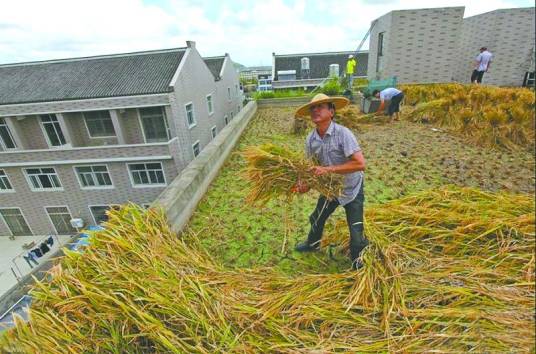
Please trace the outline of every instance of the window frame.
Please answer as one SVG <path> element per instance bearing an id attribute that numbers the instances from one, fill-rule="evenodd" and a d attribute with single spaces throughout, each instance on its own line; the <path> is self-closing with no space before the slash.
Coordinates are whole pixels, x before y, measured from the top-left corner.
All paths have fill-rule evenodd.
<path id="1" fill-rule="evenodd" d="M 5 182 L 1 180 L 4 178 L 6 179 L 8 184 L 11 188 L 9 189 L 4 189 L 0 188 L 0 193 L 14 193 L 16 192 L 14 187 L 13 184 L 9 178 L 8 174 L 6 173 L 5 169 L 0 169 L 0 180 L 5 186 Z"/>
<path id="2" fill-rule="evenodd" d="M 164 107 L 162 106 L 155 106 L 160 108 L 161 110 L 167 137 L 165 141 L 154 141 L 148 142 L 147 139 L 145 129 L 143 124 L 143 120 L 142 115 L 140 111 L 140 109 L 149 108 L 156 108 L 153 106 L 149 107 L 142 107 L 136 108 L 138 119 L 143 138 L 145 144 L 150 143 L 168 142 L 171 138 L 171 132 Z"/>
<path id="3" fill-rule="evenodd" d="M 195 116 L 195 111 L 194 106 L 192 100 L 184 105 L 185 110 L 186 122 L 188 126 L 189 129 L 191 129 L 197 125 L 197 122 Z M 188 116 L 188 111 L 187 106 L 188 106 L 191 105 L 192 118 L 193 122 L 193 123 L 190 124 Z"/>
<path id="4" fill-rule="evenodd" d="M 126 163 L 127 172 L 129 176 L 130 181 L 133 188 L 154 188 L 163 187 L 167 186 L 167 182 L 163 163 L 160 161 L 142 161 L 138 162 Z M 139 184 L 135 184 L 132 172 L 129 166 L 134 165 L 145 164 L 143 165 L 151 164 L 156 163 L 160 164 L 163 177 L 164 183 Z M 148 171 L 147 169 L 143 171 Z"/>
<path id="5" fill-rule="evenodd" d="M 109 209 L 113 207 L 121 207 L 119 206 L 121 205 L 112 203 L 113 204 L 94 204 L 88 205 L 88 208 L 90 212 L 90 214 L 93 220 L 94 225 L 101 225 L 96 220 L 92 210 L 91 208 L 94 207 L 106 207 Z M 103 222 L 107 222 L 109 220 L 107 220 Z"/>
<path id="6" fill-rule="evenodd" d="M 40 126 L 49 148 L 60 148 L 68 144 L 58 118 L 56 114 L 52 113 L 47 114 L 39 114 L 39 120 Z M 48 132 L 45 127 L 45 124 L 49 124 L 53 126 L 56 137 L 60 143 L 60 145 L 53 145 L 50 139 Z M 48 116 L 53 117 L 56 121 L 47 122 L 43 122 L 43 116 Z M 65 143 L 61 144 L 61 140 L 58 134 L 58 128 L 64 142 Z"/>
<path id="7" fill-rule="evenodd" d="M 91 139 L 102 139 L 113 138 L 117 138 L 117 132 L 115 131 L 115 127 L 113 124 L 113 120 L 109 111 L 110 110 L 94 110 L 92 111 L 82 112 L 84 122 L 88 136 Z M 104 136 L 92 136 L 88 125 L 87 124 L 87 116 L 86 114 L 93 112 L 104 112 L 108 112 L 108 114 L 114 130 L 114 135 Z"/>
<path id="8" fill-rule="evenodd" d="M 224 121 L 226 127 L 229 123 L 229 119 L 228 115 L 226 115 L 224 117 Z"/>
<path id="9" fill-rule="evenodd" d="M 14 235 L 14 234 L 9 225 L 5 219 L 3 214 L 1 212 L 2 210 L 9 209 L 18 209 L 27 226 L 30 231 L 30 235 L 26 235 L 28 236 L 32 236 L 35 235 L 31 227 L 23 213 L 21 208 L 19 207 L 1 207 L 0 210 L 0 219 L 3 221 L 7 228 L 10 232 L 12 236 L 20 236 L 25 237 L 21 235 Z"/>
<path id="10" fill-rule="evenodd" d="M 194 158 L 196 158 L 201 153 L 200 142 L 198 139 L 197 141 L 192 144 L 192 150 Z M 194 147 L 197 145 L 199 151 L 198 152 L 196 156 L 195 149 Z"/>
<path id="11" fill-rule="evenodd" d="M 114 189 L 115 185 L 110 172 L 108 164 L 86 164 L 82 165 L 74 165 L 73 167 L 73 171 L 78 181 L 81 190 L 89 190 L 110 189 Z M 79 175 L 77 168 L 82 167 L 93 167 L 95 166 L 105 166 L 108 174 L 108 176 L 112 184 L 109 186 L 83 186 L 82 180 Z M 94 179 L 96 180 L 94 173 L 96 173 L 92 170 L 91 172 Z M 96 172 L 99 173 L 101 172 Z"/>
<path id="12" fill-rule="evenodd" d="M 10 139 L 14 147 L 7 147 L 7 146 L 4 140 L 0 134 L 0 146 L 5 150 L 17 150 L 18 148 L 17 143 L 9 126 L 7 122 L 6 117 L 0 117 L 0 127 L 5 127 L 5 128 Z"/>
<path id="13" fill-rule="evenodd" d="M 211 116 L 214 114 L 214 106 L 213 97 L 212 93 L 206 96 L 207 104 L 208 115 Z M 209 99 L 210 97 L 210 101 Z"/>
<path id="14" fill-rule="evenodd" d="M 28 184 L 32 192 L 49 192 L 64 191 L 63 184 L 55 167 L 31 167 L 27 168 L 23 168 L 23 172 L 27 181 Z M 33 184 L 29 174 L 28 175 L 28 170 L 33 169 L 37 169 L 41 170 L 46 168 L 50 168 L 54 170 L 54 174 L 57 178 L 60 185 L 60 187 L 45 188 L 41 187 L 39 188 L 35 188 Z M 48 176 L 51 174 L 45 174 Z M 42 173 L 41 171 L 40 176 Z"/>
<path id="15" fill-rule="evenodd" d="M 217 126 L 215 125 L 211 127 L 211 134 L 213 140 L 217 135 Z"/>
<path id="16" fill-rule="evenodd" d="M 231 102 L 232 101 L 231 92 L 231 87 L 227 87 L 228 98 L 228 102 Z"/>
<path id="17" fill-rule="evenodd" d="M 59 232 L 56 226 L 53 222 L 51 217 L 47 209 L 48 208 L 66 208 L 69 215 L 70 219 L 73 219 L 72 214 L 68 206 L 69 205 L 45 205 L 47 206 L 43 206 L 43 207 L 48 218 L 51 224 L 56 232 L 56 235 L 71 235 L 77 233 L 77 232 L 76 228 L 70 227 L 74 230 L 72 234 L 65 234 L 59 233 Z"/>

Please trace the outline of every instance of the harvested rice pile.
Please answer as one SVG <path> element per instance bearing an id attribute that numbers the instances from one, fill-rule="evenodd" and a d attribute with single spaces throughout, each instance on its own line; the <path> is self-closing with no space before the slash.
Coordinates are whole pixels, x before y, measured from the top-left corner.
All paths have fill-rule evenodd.
<path id="1" fill-rule="evenodd" d="M 374 113 L 370 114 L 362 114 L 357 105 L 350 105 L 337 111 L 334 120 L 335 122 L 360 133 L 364 124 L 379 123 L 385 123 L 385 117 L 375 115 Z M 314 129 L 314 126 L 309 117 L 294 116 L 293 133 L 299 135 L 307 133 Z"/>
<path id="2" fill-rule="evenodd" d="M 262 204 L 272 198 L 280 196 L 285 197 L 289 202 L 296 194 L 290 191 L 295 185 L 298 180 L 300 180 L 312 189 L 316 190 L 329 199 L 333 199 L 341 194 L 344 181 L 344 176 L 336 174 L 328 174 L 320 176 L 314 176 L 310 170 L 313 166 L 318 165 L 311 160 L 304 158 L 303 154 L 295 151 L 285 146 L 276 146 L 272 144 L 264 144 L 266 145 L 250 147 L 242 153 L 248 163 L 245 173 L 251 184 L 251 191 L 246 200 L 249 203 L 258 203 Z"/>
<path id="3" fill-rule="evenodd" d="M 471 141 L 481 146 L 498 147 L 513 151 L 519 149 L 534 150 L 535 128 L 535 92 L 524 88 L 504 88 L 476 85 L 444 84 L 435 84 L 433 85 L 407 85 L 401 87 L 406 96 L 405 103 L 411 107 L 405 110 L 405 118 L 414 121 L 428 121 L 458 133 L 466 137 Z"/>
<path id="4" fill-rule="evenodd" d="M 204 353 L 255 352 L 387 352 L 534 352 L 534 202 L 528 196 L 484 193 L 477 190 L 450 187 L 419 194 L 366 210 L 366 228 L 371 244 L 364 256 L 365 268 L 357 272 L 323 275 L 284 276 L 268 268 L 229 271 L 218 264 L 195 244 L 187 244 L 169 230 L 162 213 L 154 209 L 147 211 L 131 205 L 112 213 L 106 230 L 92 236 L 92 246 L 82 255 L 70 253 L 54 271 L 54 278 L 34 291 L 30 323 L 20 323 L 2 338 L 2 347 L 21 352 L 64 353 L 146 353 L 151 352 Z"/>

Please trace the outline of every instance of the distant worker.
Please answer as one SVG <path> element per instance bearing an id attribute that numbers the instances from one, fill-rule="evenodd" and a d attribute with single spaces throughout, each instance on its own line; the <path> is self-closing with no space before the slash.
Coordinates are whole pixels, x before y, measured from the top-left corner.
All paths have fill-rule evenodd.
<path id="1" fill-rule="evenodd" d="M 352 90 L 353 80 L 353 76 L 355 72 L 355 69 L 357 65 L 357 62 L 353 55 L 349 55 L 346 67 L 346 75 L 348 82 L 348 89 Z"/>
<path id="2" fill-rule="evenodd" d="M 493 56 L 491 52 L 488 51 L 486 47 L 481 47 L 480 52 L 475 59 L 474 65 L 475 67 L 471 76 L 471 82 L 479 85 L 482 81 L 483 76 L 485 72 L 488 72 Z"/>
<path id="3" fill-rule="evenodd" d="M 395 116 L 394 120 L 399 120 L 400 103 L 404 97 L 403 92 L 395 88 L 387 88 L 381 91 L 377 90 L 373 90 L 373 96 L 381 100 L 380 105 L 376 113 L 379 115 L 383 114 L 384 109 L 385 105 L 385 101 L 390 101 L 388 108 L 388 113 L 389 117 L 393 120 L 393 115 Z"/>

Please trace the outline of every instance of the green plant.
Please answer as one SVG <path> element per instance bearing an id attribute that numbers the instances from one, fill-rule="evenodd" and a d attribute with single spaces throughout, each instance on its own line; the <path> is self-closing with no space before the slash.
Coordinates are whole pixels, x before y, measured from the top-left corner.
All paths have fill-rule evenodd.
<path id="1" fill-rule="evenodd" d="M 329 78 L 326 83 L 321 87 L 320 92 L 330 96 L 336 95 L 340 95 L 342 93 L 343 89 L 343 88 L 339 82 L 339 78 Z"/>

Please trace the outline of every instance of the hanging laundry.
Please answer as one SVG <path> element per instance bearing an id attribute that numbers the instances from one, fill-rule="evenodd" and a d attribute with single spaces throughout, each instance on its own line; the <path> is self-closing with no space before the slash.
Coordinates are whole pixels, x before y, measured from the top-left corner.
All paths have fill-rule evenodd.
<path id="1" fill-rule="evenodd" d="M 36 260 L 34 255 L 31 252 L 26 255 L 23 255 L 23 257 L 29 265 L 32 269 L 33 267 L 31 262 L 35 263 L 35 265 L 39 265 L 39 264 Z"/>
<path id="2" fill-rule="evenodd" d="M 43 254 L 40 249 L 41 248 L 36 248 L 32 250 L 29 252 L 34 254 L 36 258 L 39 258 L 43 256 Z"/>
<path id="3" fill-rule="evenodd" d="M 49 236 L 46 241 L 46 242 L 50 247 L 53 246 L 54 242 L 54 240 L 52 236 Z"/>
<path id="4" fill-rule="evenodd" d="M 39 248 L 41 251 L 43 255 L 50 251 L 50 249 L 47 245 L 46 242 L 42 242 L 40 246 L 39 247 Z"/>

